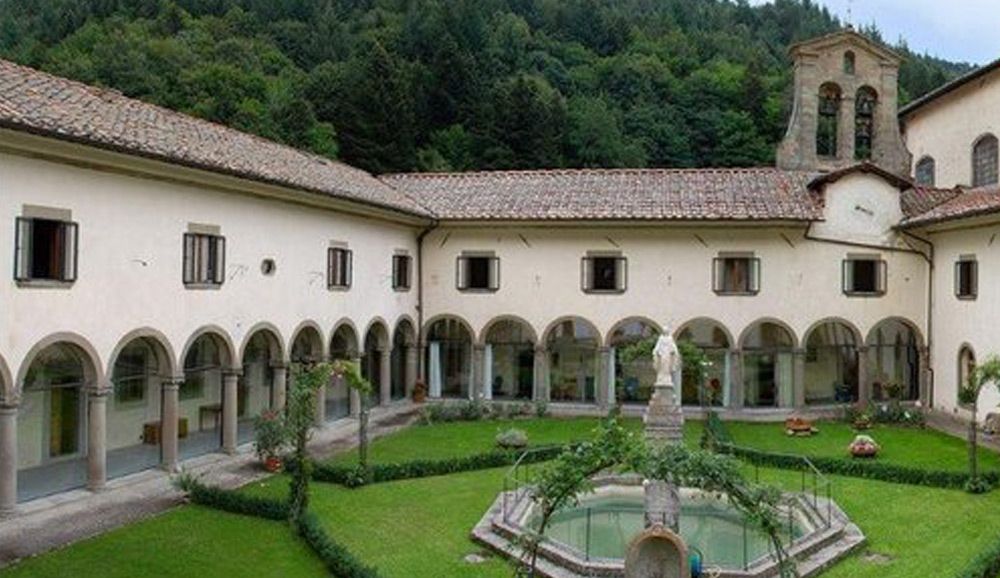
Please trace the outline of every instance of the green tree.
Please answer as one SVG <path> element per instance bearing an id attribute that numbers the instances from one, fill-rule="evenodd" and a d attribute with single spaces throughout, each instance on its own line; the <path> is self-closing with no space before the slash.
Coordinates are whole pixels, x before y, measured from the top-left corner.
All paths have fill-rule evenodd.
<path id="1" fill-rule="evenodd" d="M 971 413 L 968 429 L 969 480 L 966 486 L 967 491 L 974 493 L 981 493 L 990 490 L 990 485 L 980 478 L 978 466 L 978 405 L 981 392 L 983 388 L 992 385 L 1000 389 L 1000 357 L 994 355 L 976 367 L 964 384 L 959 384 L 958 400 L 960 404 L 967 406 Z"/>
<path id="2" fill-rule="evenodd" d="M 318 365 L 310 367 L 293 367 L 294 377 L 286 399 L 286 412 L 284 421 L 292 449 L 287 461 L 288 469 L 291 475 L 289 502 L 290 521 L 296 526 L 308 507 L 309 482 L 312 472 L 312 463 L 307 450 L 307 446 L 313 431 L 317 409 L 318 390 L 328 383 L 332 371 L 329 365 Z"/>

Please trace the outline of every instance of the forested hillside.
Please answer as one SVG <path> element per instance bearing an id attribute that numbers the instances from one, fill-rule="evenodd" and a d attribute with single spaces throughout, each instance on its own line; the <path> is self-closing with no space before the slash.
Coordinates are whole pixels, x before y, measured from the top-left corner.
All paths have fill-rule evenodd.
<path id="1" fill-rule="evenodd" d="M 773 162 L 774 147 L 784 129 L 790 97 L 791 68 L 786 55 L 788 44 L 835 30 L 841 24 L 810 0 L 783 0 L 756 7 L 733 0 L 0 0 L 0 55 L 23 64 L 120 91 L 128 95 L 331 156 L 376 172 L 598 166 L 667 167 L 765 165 Z M 901 45 L 907 59 L 900 78 L 903 100 L 915 98 L 967 68 L 914 54 Z"/>

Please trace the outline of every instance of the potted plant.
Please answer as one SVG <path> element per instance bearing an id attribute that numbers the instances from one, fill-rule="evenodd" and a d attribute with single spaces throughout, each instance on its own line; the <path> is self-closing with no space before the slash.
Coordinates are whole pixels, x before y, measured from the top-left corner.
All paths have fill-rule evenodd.
<path id="1" fill-rule="evenodd" d="M 427 393 L 427 387 L 425 383 L 421 380 L 417 380 L 415 383 L 412 396 L 415 403 L 423 403 L 426 401 Z"/>
<path id="2" fill-rule="evenodd" d="M 852 425 L 854 429 L 862 431 L 870 429 L 872 426 L 872 420 L 870 415 L 866 412 L 859 412 L 855 417 Z"/>
<path id="3" fill-rule="evenodd" d="M 876 456 L 880 448 L 872 437 L 865 435 L 857 435 L 848 447 L 849 451 L 854 458 L 872 458 Z"/>
<path id="4" fill-rule="evenodd" d="M 283 415 L 279 412 L 271 410 L 265 410 L 254 419 L 255 447 L 256 455 L 268 472 L 276 472 L 281 469 L 282 462 L 279 456 L 286 443 L 286 435 Z"/>
<path id="5" fill-rule="evenodd" d="M 517 450 L 526 448 L 528 445 L 528 435 L 524 430 L 516 428 L 509 428 L 498 433 L 495 438 L 496 443 L 499 448 L 505 450 Z"/>

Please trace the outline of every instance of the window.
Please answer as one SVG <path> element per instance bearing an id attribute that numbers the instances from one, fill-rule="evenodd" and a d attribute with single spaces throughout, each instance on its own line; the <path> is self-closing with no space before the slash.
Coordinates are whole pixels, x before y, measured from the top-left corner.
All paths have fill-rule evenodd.
<path id="1" fill-rule="evenodd" d="M 458 257 L 457 268 L 457 289 L 464 291 L 496 291 L 499 287 L 499 258 L 491 254 L 466 254 Z"/>
<path id="2" fill-rule="evenodd" d="M 883 295 L 886 291 L 887 266 L 885 261 L 881 260 L 877 257 L 860 256 L 858 257 L 850 257 L 843 261 L 843 292 L 848 295 L 863 296 L 874 296 Z"/>
<path id="3" fill-rule="evenodd" d="M 992 135 L 987 135 L 980 138 L 975 144 L 973 148 L 973 174 L 972 185 L 975 187 L 998 184 L 998 164 L 1000 164 L 1000 157 L 998 151 L 998 140 L 996 136 Z"/>
<path id="4" fill-rule="evenodd" d="M 827 83 L 820 88 L 816 146 L 818 156 L 832 157 L 837 156 L 839 115 L 841 96 L 840 88 L 836 84 Z"/>
<path id="5" fill-rule="evenodd" d="M 350 289 L 352 282 L 353 255 L 351 250 L 343 247 L 331 247 L 328 251 L 328 271 L 327 278 L 328 288 L 333 289 Z"/>
<path id="6" fill-rule="evenodd" d="M 188 285 L 209 285 L 218 286 L 223 284 L 225 279 L 225 238 L 218 235 L 198 233 L 185 233 L 184 237 L 183 282 Z"/>
<path id="7" fill-rule="evenodd" d="M 925 156 L 917 163 L 915 171 L 915 179 L 918 185 L 933 187 L 935 184 L 935 162 L 933 158 L 928 156 Z"/>
<path id="8" fill-rule="evenodd" d="M 393 289 L 400 291 L 406 291 L 410 289 L 411 283 L 412 258 L 408 255 L 402 254 L 393 255 Z"/>
<path id="9" fill-rule="evenodd" d="M 627 280 L 627 260 L 620 255 L 588 255 L 582 259 L 582 288 L 584 292 L 605 293 L 620 293 L 625 291 Z"/>
<path id="10" fill-rule="evenodd" d="M 978 283 L 978 264 L 974 256 L 963 256 L 955 263 L 955 293 L 957 298 L 972 300 L 977 297 Z"/>
<path id="11" fill-rule="evenodd" d="M 756 258 L 751 255 L 723 255 L 714 259 L 713 274 L 713 289 L 717 294 L 728 295 L 752 295 L 758 293 L 760 289 L 760 259 Z"/>
<path id="12" fill-rule="evenodd" d="M 855 160 L 868 160 L 872 158 L 875 135 L 874 120 L 877 101 L 877 95 L 872 88 L 866 86 L 857 90 L 855 105 Z"/>
<path id="13" fill-rule="evenodd" d="M 853 51 L 848 51 L 844 53 L 843 62 L 843 73 L 850 75 L 854 75 L 856 67 L 856 57 Z"/>
<path id="14" fill-rule="evenodd" d="M 77 276 L 77 251 L 78 225 L 72 222 L 37 218 L 18 217 L 16 221 L 15 246 L 15 281 L 45 281 L 74 282 Z"/>

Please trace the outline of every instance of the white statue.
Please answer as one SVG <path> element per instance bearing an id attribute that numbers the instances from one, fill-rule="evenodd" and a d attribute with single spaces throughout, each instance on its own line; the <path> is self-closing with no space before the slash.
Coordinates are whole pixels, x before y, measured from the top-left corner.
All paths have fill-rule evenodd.
<path id="1" fill-rule="evenodd" d="M 656 371 L 656 378 L 655 385 L 660 386 L 674 386 L 674 375 L 678 367 L 679 361 L 679 351 L 668 327 L 659 337 L 653 350 L 653 357 L 654 367 Z"/>

